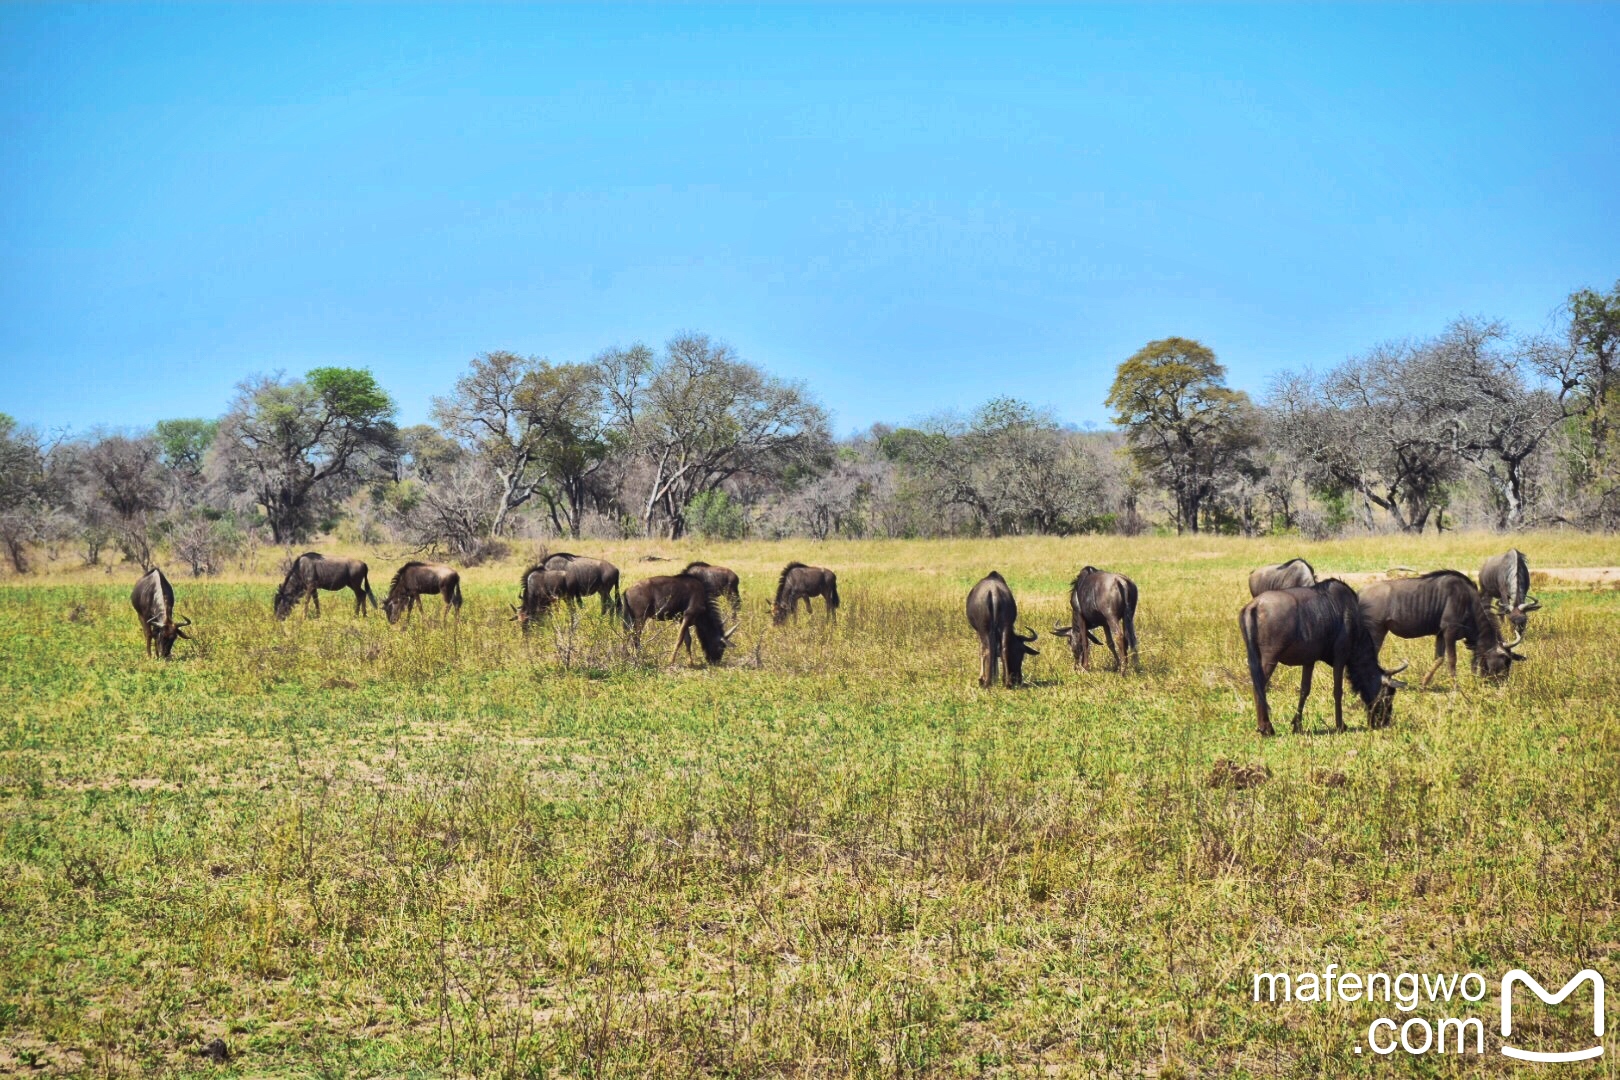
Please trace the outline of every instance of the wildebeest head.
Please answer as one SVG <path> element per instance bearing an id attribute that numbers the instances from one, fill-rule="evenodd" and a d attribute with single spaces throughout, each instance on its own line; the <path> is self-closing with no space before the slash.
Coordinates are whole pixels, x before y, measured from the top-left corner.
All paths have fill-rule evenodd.
<path id="1" fill-rule="evenodd" d="M 1473 659 L 1473 666 L 1482 677 L 1493 679 L 1504 679 L 1509 674 L 1513 662 L 1526 660 L 1526 657 L 1514 651 L 1516 646 L 1522 642 L 1523 634 L 1521 629 L 1512 642 L 1499 642 L 1482 648 L 1475 652 Z"/>
<path id="2" fill-rule="evenodd" d="M 153 621 L 154 641 L 159 657 L 166 659 L 170 657 L 175 640 L 182 638 L 191 640 L 183 628 L 191 623 L 190 618 L 184 618 L 177 623 L 172 621 L 164 623 Z"/>
<path id="3" fill-rule="evenodd" d="M 284 582 L 278 589 L 274 599 L 274 610 L 277 620 L 284 620 L 289 617 L 299 597 L 298 590 L 289 587 L 289 582 Z"/>
<path id="4" fill-rule="evenodd" d="M 1039 655 L 1039 650 L 1029 647 L 1028 643 L 1034 641 L 1039 635 L 1026 625 L 1024 629 L 1029 632 L 1027 636 L 1019 635 L 1015 629 L 1010 631 L 1008 645 L 1003 659 L 1015 685 L 1022 682 L 1022 663 L 1025 655 Z"/>
<path id="5" fill-rule="evenodd" d="M 1528 613 L 1537 610 L 1541 606 L 1539 600 L 1531 596 L 1526 596 L 1524 602 L 1511 608 L 1504 605 L 1500 599 L 1493 598 L 1492 603 L 1495 613 L 1505 618 L 1521 639 L 1528 622 Z"/>
<path id="6" fill-rule="evenodd" d="M 1052 636 L 1067 641 L 1077 658 L 1080 654 L 1080 641 L 1074 626 L 1055 626 L 1051 632 Z M 1085 636 L 1093 646 L 1103 644 L 1096 636 L 1094 631 L 1088 627 L 1085 632 Z"/>
<path id="7" fill-rule="evenodd" d="M 1406 683 L 1394 677 L 1409 667 L 1408 663 L 1403 663 L 1397 668 L 1388 670 L 1380 669 L 1381 676 L 1379 692 L 1372 702 L 1367 705 L 1369 728 L 1381 728 L 1389 725 L 1393 717 L 1393 704 L 1396 691 L 1405 687 Z"/>

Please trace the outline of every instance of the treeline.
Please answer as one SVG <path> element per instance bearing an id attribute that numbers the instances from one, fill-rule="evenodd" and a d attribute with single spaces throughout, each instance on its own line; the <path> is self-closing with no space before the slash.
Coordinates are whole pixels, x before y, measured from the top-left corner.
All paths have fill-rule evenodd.
<path id="1" fill-rule="evenodd" d="M 360 543 L 394 542 L 474 560 L 512 536 L 912 537 L 1151 530 L 1330 535 L 1347 530 L 1620 525 L 1620 282 L 1609 292 L 1574 292 L 1553 332 L 1517 337 L 1499 323 L 1463 318 L 1429 340 L 1381 346 L 1327 371 L 1285 371 L 1261 402 L 1226 386 L 1224 369 L 1206 345 L 1179 337 L 1152 342 L 1120 365 L 1108 395 L 1115 431 L 1074 431 L 1030 403 L 995 398 L 974 411 L 834 440 L 826 413 L 803 386 L 776 379 L 703 334 L 677 337 L 658 352 L 641 344 L 564 365 L 502 351 L 480 355 L 432 409 L 432 423 L 400 428 L 393 399 L 367 370 L 319 367 L 301 378 L 261 377 L 244 382 L 221 418 L 164 420 L 149 431 L 96 431 L 77 437 L 39 433 L 0 413 L 0 543 L 13 570 L 25 572 L 39 551 L 98 564 L 114 553 L 147 568 L 160 548 L 200 575 L 263 543 L 294 544 L 331 532 Z"/>

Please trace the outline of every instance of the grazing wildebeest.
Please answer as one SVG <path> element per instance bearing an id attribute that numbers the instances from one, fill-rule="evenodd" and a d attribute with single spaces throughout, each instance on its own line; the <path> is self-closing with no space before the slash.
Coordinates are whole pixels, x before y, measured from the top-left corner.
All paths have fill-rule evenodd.
<path id="1" fill-rule="evenodd" d="M 702 580 L 696 576 L 682 574 L 651 577 L 635 583 L 624 590 L 620 603 L 621 615 L 630 632 L 634 647 L 639 648 L 643 628 L 648 620 L 680 621 L 680 629 L 669 662 L 675 663 L 683 644 L 691 658 L 691 633 L 695 630 L 708 664 L 719 664 L 731 636 L 724 628 L 712 595 Z"/>
<path id="2" fill-rule="evenodd" d="M 420 596 L 436 593 L 443 599 L 447 612 L 453 610 L 458 619 L 462 600 L 459 584 L 459 573 L 451 567 L 440 564 L 429 564 L 413 560 L 401 567 L 392 578 L 389 592 L 382 605 L 390 623 L 396 623 L 420 603 Z"/>
<path id="3" fill-rule="evenodd" d="M 785 623 L 790 616 L 797 616 L 797 604 L 802 600 L 807 614 L 813 610 L 810 601 L 812 597 L 824 597 L 828 614 L 835 621 L 840 601 L 835 573 L 830 569 L 809 566 L 793 560 L 780 573 L 778 587 L 773 603 L 773 622 L 778 625 Z"/>
<path id="4" fill-rule="evenodd" d="M 528 631 L 530 624 L 548 614 L 552 605 L 565 595 L 567 573 L 564 569 L 547 570 L 542 563 L 527 568 L 522 577 L 520 587 L 519 604 L 513 607 L 514 617 L 524 633 Z"/>
<path id="5" fill-rule="evenodd" d="M 1488 558 L 1481 568 L 1479 579 L 1480 590 L 1489 599 L 1496 614 L 1503 616 L 1521 636 L 1528 622 L 1528 613 L 1541 607 L 1539 601 L 1528 594 L 1530 576 L 1525 556 L 1515 548 L 1504 554 Z"/>
<path id="6" fill-rule="evenodd" d="M 1309 587 L 1265 590 L 1243 608 L 1238 619 L 1246 649 L 1258 719 L 1258 730 L 1264 737 L 1276 734 L 1270 720 L 1266 691 L 1275 667 L 1280 663 L 1303 668 L 1299 702 L 1291 726 L 1296 733 L 1302 730 L 1304 706 L 1310 691 L 1315 664 L 1328 663 L 1334 670 L 1334 701 L 1336 730 L 1346 731 L 1342 713 L 1343 681 L 1346 673 L 1367 711 L 1369 728 L 1385 727 L 1391 720 L 1394 693 L 1402 684 L 1392 677 L 1405 667 L 1386 672 L 1378 663 L 1378 648 L 1363 618 L 1356 592 L 1338 579 L 1328 579 Z"/>
<path id="7" fill-rule="evenodd" d="M 276 618 L 285 620 L 299 600 L 303 599 L 306 617 L 312 601 L 316 615 L 320 614 L 318 590 L 338 591 L 347 588 L 355 594 L 356 614 L 365 615 L 368 598 L 373 609 L 378 605 L 369 583 L 367 563 L 358 559 L 328 558 L 317 552 L 306 552 L 295 560 L 277 591 L 274 603 Z"/>
<path id="8" fill-rule="evenodd" d="M 548 556 L 541 565 L 546 570 L 563 570 L 567 576 L 563 596 L 572 607 L 578 607 L 586 596 L 596 594 L 600 596 L 602 612 L 610 611 L 610 599 L 615 607 L 619 598 L 619 570 L 615 565 L 605 560 L 580 556 L 565 552 L 559 552 Z"/>
<path id="9" fill-rule="evenodd" d="M 1522 634 L 1511 643 L 1502 642 L 1497 622 L 1492 618 L 1481 593 L 1467 576 L 1454 570 L 1438 570 L 1417 577 L 1376 582 L 1365 587 L 1360 594 L 1360 604 L 1375 644 L 1380 650 L 1387 633 L 1406 638 L 1435 636 L 1436 661 L 1421 683 L 1426 688 L 1443 660 L 1447 662 L 1454 686 L 1456 682 L 1456 642 L 1460 637 L 1473 652 L 1472 667 L 1483 676 L 1494 678 L 1507 676 L 1513 662 L 1526 659 L 1512 650 L 1522 639 Z"/>
<path id="10" fill-rule="evenodd" d="M 1263 592 L 1270 590 L 1312 586 L 1317 582 L 1314 571 L 1310 564 L 1302 558 L 1295 558 L 1278 565 L 1261 567 L 1251 572 L 1249 579 L 1250 596 L 1257 597 Z"/>
<path id="11" fill-rule="evenodd" d="M 723 597 L 727 599 L 734 617 L 738 614 L 741 606 L 739 576 L 728 568 L 712 565 L 702 561 L 692 561 L 680 573 L 700 578 L 716 598 Z"/>
<path id="12" fill-rule="evenodd" d="M 188 618 L 176 623 L 174 593 L 166 576 L 156 567 L 136 581 L 131 596 L 131 604 L 142 624 L 147 656 L 151 655 L 155 649 L 160 658 L 169 659 L 176 638 L 189 638 L 182 628 L 192 621 Z"/>
<path id="13" fill-rule="evenodd" d="M 1134 622 L 1138 594 L 1136 585 L 1124 575 L 1085 566 L 1072 582 L 1069 596 L 1072 620 L 1071 625 L 1053 628 L 1053 635 L 1069 641 L 1077 665 L 1089 671 L 1089 645 L 1098 643 L 1092 634 L 1093 627 L 1102 626 L 1110 649 L 1115 657 L 1118 674 L 1126 674 L 1126 654 L 1130 654 L 1140 671 L 1140 664 Z"/>
<path id="14" fill-rule="evenodd" d="M 1016 632 L 1017 606 L 1011 590 L 998 572 L 993 571 L 973 586 L 968 595 L 966 605 L 968 621 L 978 636 L 980 645 L 980 686 L 988 688 L 995 682 L 998 660 L 1002 667 L 1004 685 L 1009 689 L 1023 682 L 1022 666 L 1024 655 L 1039 655 L 1039 651 L 1027 645 L 1039 636 L 1027 627 L 1028 637 L 1020 635 Z"/>

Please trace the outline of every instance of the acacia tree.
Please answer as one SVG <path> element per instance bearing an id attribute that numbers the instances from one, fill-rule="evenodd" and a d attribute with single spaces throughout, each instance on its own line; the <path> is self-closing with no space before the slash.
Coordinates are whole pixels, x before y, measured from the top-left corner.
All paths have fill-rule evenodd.
<path id="1" fill-rule="evenodd" d="M 219 429 L 220 421 L 195 418 L 159 420 L 153 432 L 170 486 L 170 504 L 177 509 L 190 508 L 201 498 L 205 477 L 205 457 Z"/>
<path id="2" fill-rule="evenodd" d="M 588 365 L 554 365 L 545 359 L 498 351 L 476 357 L 449 397 L 435 399 L 433 414 L 447 434 L 479 458 L 498 484 L 489 514 L 491 532 L 500 532 L 508 523 L 512 512 L 537 496 L 546 502 L 556 528 L 578 536 L 592 475 L 602 466 L 611 448 L 596 367 Z"/>
<path id="3" fill-rule="evenodd" d="M 831 443 L 826 414 L 799 386 L 772 378 L 755 366 L 738 359 L 732 349 L 701 334 L 687 334 L 671 340 L 658 360 L 645 345 L 607 352 L 597 359 L 601 382 L 623 443 L 647 471 L 647 491 L 640 514 L 643 531 L 652 536 L 655 518 L 662 513 L 666 534 L 673 539 L 687 531 L 687 509 L 698 496 L 714 491 L 741 474 L 780 479 L 799 471 L 817 472 L 829 462 Z"/>
<path id="4" fill-rule="evenodd" d="M 1569 426 L 1575 484 L 1595 498 L 1596 506 L 1589 520 L 1609 528 L 1620 522 L 1620 447 L 1616 447 L 1616 429 L 1620 422 L 1620 280 L 1611 291 L 1606 294 L 1590 289 L 1577 290 L 1567 301 L 1561 335 L 1542 339 L 1531 361 L 1540 374 L 1558 387 L 1559 397 L 1580 420 Z"/>
<path id="5" fill-rule="evenodd" d="M 1120 365 L 1106 403 L 1115 410 L 1114 423 L 1125 430 L 1128 452 L 1139 469 L 1171 493 L 1177 531 L 1199 532 L 1200 511 L 1216 489 L 1216 476 L 1255 441 L 1254 418 L 1248 395 L 1225 386 L 1225 370 L 1208 347 L 1194 340 L 1174 337 L 1151 342 Z"/>
<path id="6" fill-rule="evenodd" d="M 288 380 L 278 376 L 244 381 L 216 436 L 231 486 L 252 496 L 263 508 L 275 542 L 284 543 L 304 537 L 312 530 L 317 510 L 341 496 L 346 487 L 359 479 L 365 468 L 391 452 L 395 446 L 394 403 L 368 370 L 326 367 L 311 370 L 303 380 Z"/>

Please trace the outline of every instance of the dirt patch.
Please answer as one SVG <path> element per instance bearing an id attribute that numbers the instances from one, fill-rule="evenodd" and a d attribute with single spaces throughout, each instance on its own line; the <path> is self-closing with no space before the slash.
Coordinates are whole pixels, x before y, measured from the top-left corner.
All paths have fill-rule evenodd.
<path id="1" fill-rule="evenodd" d="M 1210 788 L 1229 788 L 1244 790 L 1264 784 L 1271 779 L 1272 774 L 1268 765 L 1262 761 L 1254 761 L 1247 764 L 1235 763 L 1224 757 L 1217 757 L 1205 785 Z"/>
<path id="2" fill-rule="evenodd" d="M 1557 567 L 1531 570 L 1531 588 L 1589 587 L 1596 588 L 1620 588 L 1620 567 Z M 1390 570 L 1367 572 L 1354 572 L 1338 574 L 1322 573 L 1322 577 L 1335 576 L 1356 588 L 1375 582 L 1410 576 L 1414 576 L 1413 572 L 1400 568 Z"/>

